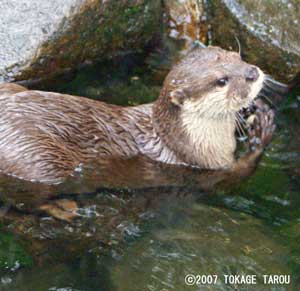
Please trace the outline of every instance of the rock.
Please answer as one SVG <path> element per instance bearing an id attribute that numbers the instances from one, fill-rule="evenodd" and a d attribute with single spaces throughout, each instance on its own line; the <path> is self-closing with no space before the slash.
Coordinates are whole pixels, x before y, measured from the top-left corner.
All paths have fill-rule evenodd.
<path id="1" fill-rule="evenodd" d="M 228 49 L 232 48 L 238 51 L 238 46 L 235 37 L 239 39 L 241 46 L 243 56 L 248 62 L 256 64 L 265 70 L 264 71 L 283 81 L 290 80 L 300 69 L 300 46 L 299 42 L 300 34 L 300 18 L 299 1 L 287 0 L 266 1 L 254 0 L 215 0 L 211 2 L 211 13 L 210 22 L 212 29 L 212 43 Z"/>
<path id="2" fill-rule="evenodd" d="M 164 21 L 162 37 L 162 42 L 157 50 L 148 55 L 145 62 L 155 75 L 155 79 L 162 83 L 163 81 L 173 65 L 183 58 L 193 48 L 196 43 L 201 43 L 206 44 L 208 41 L 209 32 L 207 20 L 207 4 L 205 1 L 193 0 L 163 0 L 164 10 L 163 19 Z"/>
<path id="3" fill-rule="evenodd" d="M 3 0 L 0 4 L 0 82 L 15 81 L 34 79 L 48 79 L 53 76 L 75 68 L 79 65 L 103 58 L 125 53 L 132 50 L 137 50 L 143 47 L 152 37 L 158 27 L 160 15 L 160 0 L 122 0 L 118 1 L 108 0 L 69 0 L 61 1 L 57 0 L 49 1 L 17 0 Z"/>
<path id="4" fill-rule="evenodd" d="M 202 1 L 194 0 L 165 0 L 164 3 L 165 8 L 166 16 L 167 35 L 171 38 L 178 40 L 183 40 L 185 47 L 189 47 L 191 43 L 198 40 L 206 44 L 207 38 L 207 28 L 206 21 L 207 17 L 206 12 L 206 7 Z"/>

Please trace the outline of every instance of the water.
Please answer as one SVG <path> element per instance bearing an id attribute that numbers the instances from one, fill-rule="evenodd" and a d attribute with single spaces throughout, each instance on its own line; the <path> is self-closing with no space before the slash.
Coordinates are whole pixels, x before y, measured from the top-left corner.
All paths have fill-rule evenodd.
<path id="1" fill-rule="evenodd" d="M 266 152 L 255 174 L 249 180 L 237 181 L 215 189 L 217 181 L 222 180 L 222 174 L 182 168 L 174 166 L 161 166 L 142 157 L 126 160 L 109 159 L 100 161 L 88 168 L 84 168 L 62 185 L 51 187 L 23 182 L 12 178 L 1 177 L 2 206 L 0 248 L 0 290 L 29 291 L 60 290 L 102 291 L 173 290 L 272 290 L 300 290 L 300 215 L 299 211 L 300 193 L 300 136 L 299 103 L 295 94 L 282 105 L 281 111 L 277 116 L 278 129 L 273 142 Z M 133 104 L 149 102 L 157 98 L 165 70 L 156 67 L 157 58 L 153 55 L 144 61 L 144 56 L 136 56 L 105 63 L 82 70 L 68 86 L 57 86 L 56 90 L 121 104 Z M 70 223 L 57 220 L 39 210 L 40 204 L 47 203 L 53 207 L 61 200 L 76 202 L 79 208 L 77 212 L 78 218 Z M 236 274 L 257 275 L 258 286 L 229 286 L 224 283 L 223 275 Z M 187 274 L 215 274 L 219 277 L 216 285 L 188 286 L 183 281 Z M 291 284 L 268 286 L 262 284 L 262 274 L 282 274 L 291 276 Z"/>

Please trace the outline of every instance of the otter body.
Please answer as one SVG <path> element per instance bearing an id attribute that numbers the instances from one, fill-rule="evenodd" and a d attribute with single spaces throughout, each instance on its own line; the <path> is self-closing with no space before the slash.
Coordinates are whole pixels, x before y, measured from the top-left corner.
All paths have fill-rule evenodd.
<path id="1" fill-rule="evenodd" d="M 28 91 L 25 87 L 23 91 L 4 93 L 0 93 L 0 170 L 5 173 L 11 174 L 23 179 L 54 183 L 69 175 L 81 164 L 88 162 L 95 158 L 107 155 L 111 156 L 130 157 L 140 154 L 144 154 L 156 160 L 168 163 L 178 163 L 176 157 L 168 148 L 164 146 L 153 128 L 152 117 L 153 104 L 142 105 L 134 107 L 123 107 L 92 100 L 86 98 L 41 91 Z M 0 85 L 1 90 L 8 85 Z M 22 89 L 19 87 L 15 86 L 16 89 Z"/>
<path id="2" fill-rule="evenodd" d="M 130 157 L 141 154 L 164 163 L 191 165 L 211 169 L 223 169 L 235 167 L 234 153 L 236 148 L 235 132 L 236 126 L 236 114 L 241 108 L 249 106 L 262 87 L 264 76 L 259 69 L 242 61 L 238 54 L 213 47 L 209 47 L 192 53 L 172 69 L 165 81 L 158 100 L 154 103 L 130 107 L 123 107 L 79 97 L 49 92 L 27 90 L 26 88 L 12 84 L 0 84 L 0 171 L 27 180 L 49 183 L 58 183 L 74 172 L 79 166 L 102 156 L 111 156 Z"/>

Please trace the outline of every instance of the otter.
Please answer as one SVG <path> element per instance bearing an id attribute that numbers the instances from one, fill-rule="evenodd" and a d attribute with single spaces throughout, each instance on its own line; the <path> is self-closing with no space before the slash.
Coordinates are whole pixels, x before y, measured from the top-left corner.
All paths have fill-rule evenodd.
<path id="1" fill-rule="evenodd" d="M 67 177 L 77 171 L 82 165 L 105 156 L 132 157 L 138 155 L 144 155 L 158 162 L 183 165 L 215 170 L 222 169 L 236 169 L 241 163 L 235 159 L 236 141 L 235 135 L 237 113 L 242 109 L 250 106 L 263 86 L 264 74 L 259 68 L 243 61 L 238 53 L 227 51 L 217 47 L 209 47 L 193 51 L 171 69 L 164 82 L 159 97 L 154 103 L 128 107 L 123 107 L 85 98 L 58 93 L 30 90 L 16 84 L 0 84 L 0 172 L 26 180 L 52 184 L 60 183 Z M 270 140 L 275 129 L 273 122 L 274 114 L 272 110 L 266 110 L 257 114 L 257 127 L 249 131 L 251 147 L 249 151 L 256 161 Z"/>

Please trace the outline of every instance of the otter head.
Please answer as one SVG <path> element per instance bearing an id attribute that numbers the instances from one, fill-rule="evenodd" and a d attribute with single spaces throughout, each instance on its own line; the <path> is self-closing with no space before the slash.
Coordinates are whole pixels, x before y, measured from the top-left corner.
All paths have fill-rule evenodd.
<path id="1" fill-rule="evenodd" d="M 198 49 L 192 52 L 173 68 L 167 77 L 160 98 L 165 98 L 167 103 L 183 112 L 190 114 L 195 114 L 199 117 L 214 119 L 221 119 L 232 116 L 241 109 L 248 106 L 257 95 L 263 86 L 264 74 L 258 67 L 249 64 L 243 61 L 238 53 L 227 51 L 217 47 L 210 47 L 203 49 Z"/>
<path id="2" fill-rule="evenodd" d="M 190 164 L 203 165 L 210 168 L 226 167 L 232 163 L 233 155 L 236 145 L 235 137 L 236 115 L 239 110 L 250 105 L 263 86 L 264 74 L 258 67 L 248 64 L 242 60 L 239 54 L 214 47 L 210 47 L 202 49 L 197 49 L 189 54 L 173 68 L 166 78 L 159 98 L 155 103 L 153 111 L 153 117 L 155 128 L 163 141 L 184 161 Z M 211 153 L 208 159 L 207 152 Z"/>

